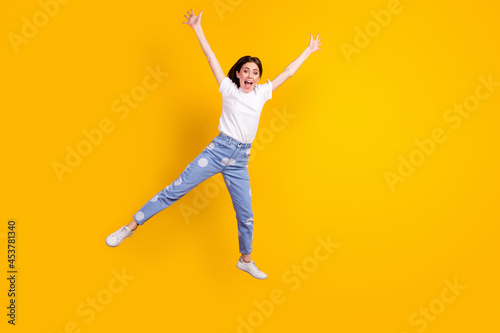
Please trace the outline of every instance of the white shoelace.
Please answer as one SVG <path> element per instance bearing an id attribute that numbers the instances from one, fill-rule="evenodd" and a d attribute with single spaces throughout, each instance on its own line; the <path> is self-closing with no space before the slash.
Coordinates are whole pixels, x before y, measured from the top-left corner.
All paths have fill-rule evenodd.
<path id="1" fill-rule="evenodd" d="M 254 268 L 254 269 L 258 271 L 256 272 L 261 272 L 255 264 L 255 262 L 253 261 L 248 262 L 248 263 L 242 260 L 243 263 L 250 266 L 250 268 Z"/>
<path id="2" fill-rule="evenodd" d="M 254 261 L 251 261 L 250 264 L 259 272 L 261 272 L 255 264 Z"/>
<path id="3" fill-rule="evenodd" d="M 116 237 L 120 240 L 128 235 L 128 232 L 126 228 L 124 227 L 120 229 L 116 235 Z"/>

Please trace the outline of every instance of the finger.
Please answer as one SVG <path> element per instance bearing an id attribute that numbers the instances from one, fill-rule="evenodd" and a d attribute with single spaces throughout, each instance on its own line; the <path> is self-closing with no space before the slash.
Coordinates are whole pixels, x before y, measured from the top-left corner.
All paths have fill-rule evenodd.
<path id="1" fill-rule="evenodd" d="M 191 14 L 194 15 L 194 12 L 192 8 L 191 10 Z"/>
<path id="2" fill-rule="evenodd" d="M 189 19 L 185 14 L 184 16 L 188 21 Z"/>
<path id="3" fill-rule="evenodd" d="M 199 14 L 200 20 L 203 12 L 202 10 Z"/>
<path id="4" fill-rule="evenodd" d="M 316 40 L 320 39 L 319 38 L 319 34 L 317 34 Z"/>
<path id="5" fill-rule="evenodd" d="M 313 40 L 313 36 L 314 35 L 310 34 L 310 44 Z"/>

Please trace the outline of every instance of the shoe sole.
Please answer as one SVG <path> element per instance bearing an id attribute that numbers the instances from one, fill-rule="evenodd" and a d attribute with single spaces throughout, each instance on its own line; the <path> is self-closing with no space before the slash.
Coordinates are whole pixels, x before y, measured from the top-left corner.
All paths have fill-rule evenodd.
<path id="1" fill-rule="evenodd" d="M 113 245 L 109 244 L 106 240 L 106 245 L 110 247 L 116 247 L 122 243 L 115 245 Z"/>

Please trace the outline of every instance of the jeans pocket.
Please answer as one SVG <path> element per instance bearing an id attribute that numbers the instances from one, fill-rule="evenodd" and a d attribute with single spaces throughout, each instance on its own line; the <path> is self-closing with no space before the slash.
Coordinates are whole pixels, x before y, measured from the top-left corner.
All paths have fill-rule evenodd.
<path id="1" fill-rule="evenodd" d="M 220 147 L 224 146 L 224 142 L 220 139 L 221 138 L 215 137 L 212 141 L 209 146 L 210 146 L 212 150 L 214 148 L 216 147 Z"/>

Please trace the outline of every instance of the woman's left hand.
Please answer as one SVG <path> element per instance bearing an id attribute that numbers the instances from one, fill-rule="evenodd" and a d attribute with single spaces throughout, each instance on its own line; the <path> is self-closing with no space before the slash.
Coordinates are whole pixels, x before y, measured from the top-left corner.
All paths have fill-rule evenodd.
<path id="1" fill-rule="evenodd" d="M 322 51 L 319 47 L 322 43 L 321 44 L 321 40 L 319 37 L 319 33 L 317 36 L 315 40 L 313 40 L 313 36 L 314 35 L 310 34 L 310 40 L 308 48 L 310 51 L 312 53 L 316 51 Z"/>

